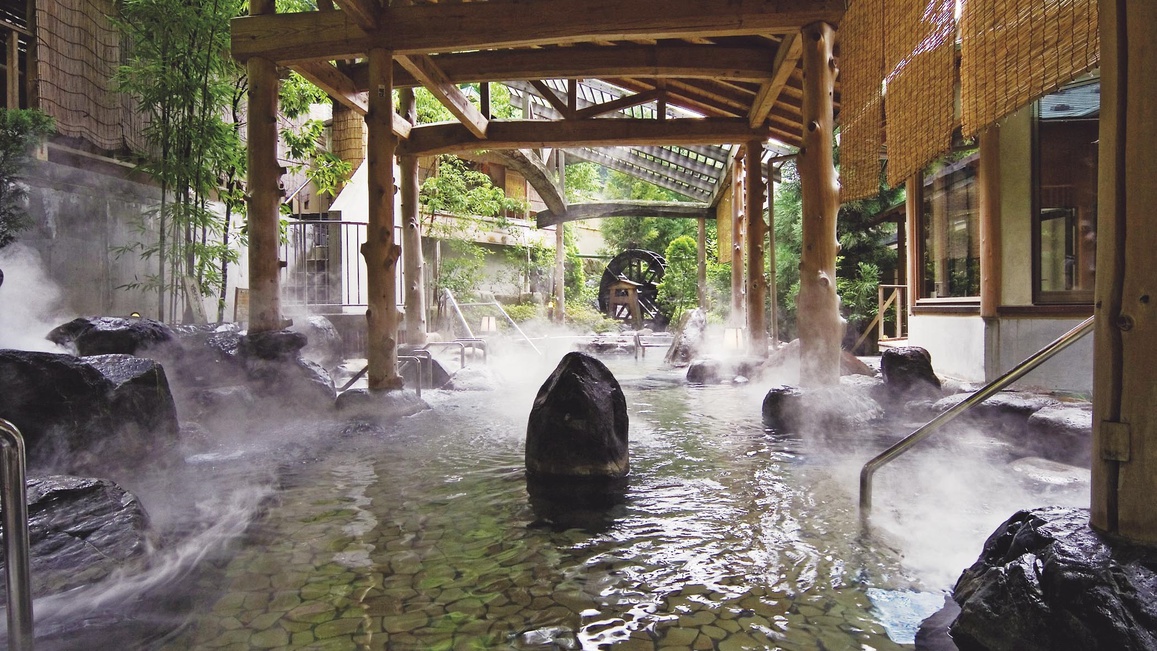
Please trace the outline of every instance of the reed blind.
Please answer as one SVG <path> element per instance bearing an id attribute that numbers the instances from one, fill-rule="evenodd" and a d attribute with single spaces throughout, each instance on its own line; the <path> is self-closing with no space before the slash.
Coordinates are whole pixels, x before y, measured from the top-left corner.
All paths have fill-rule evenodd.
<path id="1" fill-rule="evenodd" d="M 883 147 L 884 131 L 884 113 L 882 87 L 884 75 L 883 14 L 884 0 L 859 0 L 850 6 L 844 18 L 839 36 L 841 49 L 840 72 L 841 105 L 840 110 L 840 167 L 841 201 L 845 202 L 876 195 L 879 189 L 880 155 Z"/>

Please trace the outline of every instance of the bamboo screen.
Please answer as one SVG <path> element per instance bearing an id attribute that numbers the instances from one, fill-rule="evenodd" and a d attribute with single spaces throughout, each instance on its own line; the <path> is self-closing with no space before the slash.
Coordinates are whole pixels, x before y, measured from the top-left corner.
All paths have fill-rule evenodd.
<path id="1" fill-rule="evenodd" d="M 55 2 L 37 2 L 36 14 L 38 45 L 36 67 L 39 108 L 55 118 L 57 133 L 86 140 L 104 150 L 143 149 L 143 119 L 130 97 L 113 91 L 113 78 L 121 59 L 120 35 L 107 17 L 115 11 L 113 0 L 66 0 Z"/>
<path id="2" fill-rule="evenodd" d="M 964 135 L 973 135 L 1000 119 L 1097 65 L 1099 60 L 1098 10 L 1096 0 L 965 0 L 961 20 L 961 117 Z"/>
<path id="3" fill-rule="evenodd" d="M 951 146 L 951 136 L 954 126 L 955 46 L 954 0 L 893 0 L 886 3 L 884 36 L 886 69 L 890 71 L 886 79 L 887 114 L 886 135 L 888 150 L 888 183 L 894 186 L 902 183 Z"/>
<path id="4" fill-rule="evenodd" d="M 332 117 L 332 143 L 331 148 L 334 154 L 343 160 L 351 163 L 355 170 L 365 158 L 366 150 L 367 135 L 364 116 L 341 104 L 334 102 Z"/>
<path id="5" fill-rule="evenodd" d="M 883 20 L 883 0 L 857 0 L 846 12 L 840 32 L 841 57 L 840 66 L 841 107 L 840 112 L 840 165 L 841 201 L 846 202 L 878 194 L 880 157 L 883 141 L 883 107 L 882 86 L 884 73 Z"/>

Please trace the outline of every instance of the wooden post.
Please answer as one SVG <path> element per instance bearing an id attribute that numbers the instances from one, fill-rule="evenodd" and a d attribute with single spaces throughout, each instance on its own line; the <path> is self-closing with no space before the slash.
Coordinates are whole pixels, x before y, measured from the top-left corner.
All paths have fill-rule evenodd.
<path id="1" fill-rule="evenodd" d="M 999 184 L 1000 180 L 1000 156 L 998 127 L 992 126 L 980 133 L 979 188 L 980 272 L 980 316 L 986 319 L 996 318 L 1001 299 L 1001 224 Z"/>
<path id="2" fill-rule="evenodd" d="M 802 200 L 802 251 L 800 265 L 800 288 L 797 302 L 800 345 L 800 380 L 802 386 L 812 387 L 836 384 L 839 380 L 841 345 L 844 324 L 839 312 L 839 301 L 836 289 L 835 263 L 839 247 L 836 237 L 836 221 L 839 205 L 839 188 L 833 161 L 833 101 L 834 83 L 837 72 L 833 54 L 834 28 L 826 22 L 811 23 L 801 30 L 804 92 L 802 113 L 803 139 L 798 158 Z"/>
<path id="3" fill-rule="evenodd" d="M 921 271 L 924 247 L 922 242 L 917 239 L 920 232 L 919 225 L 923 208 L 923 178 L 922 173 L 918 172 L 906 181 L 905 210 L 906 274 L 908 316 L 910 317 L 917 300 L 920 296 L 922 277 Z"/>
<path id="4" fill-rule="evenodd" d="M 745 231 L 743 224 L 743 203 L 745 199 L 742 189 L 742 181 L 744 177 L 742 167 L 745 157 L 741 155 L 735 158 L 731 175 L 732 179 L 731 194 L 732 227 L 731 270 L 731 311 L 729 319 L 730 324 L 735 327 L 740 327 L 745 323 L 743 294 L 744 262 L 743 235 Z"/>
<path id="5" fill-rule="evenodd" d="M 1157 544 L 1157 510 L 1152 508 L 1152 497 L 1157 489 L 1157 369 L 1157 255 L 1157 234 L 1151 208 L 1157 204 L 1157 165 L 1152 157 L 1152 146 L 1157 140 L 1157 106 L 1151 101 L 1157 94 L 1157 79 L 1150 72 L 1157 64 L 1157 51 L 1151 46 L 1157 36 L 1157 4 L 1144 0 L 1100 0 L 1101 90 L 1095 326 L 1091 525 L 1134 542 Z"/>
<path id="6" fill-rule="evenodd" d="M 250 291 L 249 296 L 249 332 L 279 330 L 282 326 L 280 299 L 279 206 L 281 198 L 279 183 L 281 171 L 277 158 L 277 119 L 279 82 L 274 61 L 254 56 L 246 62 L 249 85 L 248 104 L 248 159 L 247 182 L 249 197 L 247 207 L 248 226 Z M 274 0 L 250 0 L 251 15 L 273 14 Z"/>
<path id="7" fill-rule="evenodd" d="M 698 254 L 697 258 L 698 264 L 697 282 L 698 294 L 698 304 L 701 309 L 707 310 L 706 291 L 707 280 L 706 275 L 706 217 L 700 217 L 698 220 Z"/>
<path id="8" fill-rule="evenodd" d="M 767 167 L 768 193 L 767 209 L 768 215 L 767 229 L 769 277 L 768 281 L 769 323 L 770 337 L 773 345 L 777 345 L 779 341 L 778 320 L 778 307 L 777 284 L 775 221 L 774 216 L 775 171 L 770 162 Z"/>
<path id="9" fill-rule="evenodd" d="M 762 178 L 762 164 L 761 157 L 764 144 L 756 139 L 747 143 L 745 163 L 746 177 L 746 205 L 745 212 L 747 223 L 746 233 L 747 263 L 747 316 L 748 346 L 751 353 L 761 358 L 767 355 L 767 337 L 764 305 L 766 289 L 766 284 L 764 275 L 763 224 L 762 214 L 764 201 L 764 190 Z"/>
<path id="10" fill-rule="evenodd" d="M 362 246 L 362 253 L 366 260 L 368 277 L 367 338 L 368 386 L 371 391 L 394 390 L 402 388 L 403 382 L 397 371 L 397 330 L 398 320 L 396 280 L 396 265 L 401 249 L 394 241 L 394 160 L 396 137 L 392 130 L 393 105 L 392 92 L 392 57 L 390 52 L 381 48 L 374 48 L 369 50 L 369 71 L 370 87 L 366 120 L 368 131 L 367 159 L 368 171 L 368 213 L 367 240 Z"/>
<path id="11" fill-rule="evenodd" d="M 556 267 L 554 289 L 555 300 L 554 321 L 558 323 L 563 323 L 565 318 L 565 226 L 561 221 L 555 225 L 556 252 L 555 259 Z M 563 196 L 565 196 L 565 161 L 562 149 L 556 149 L 555 154 L 560 184 Z M 576 86 L 573 80 L 571 87 Z"/>
<path id="12" fill-rule="evenodd" d="M 399 159 L 400 194 L 403 224 L 403 245 L 404 291 L 406 343 L 417 346 L 425 344 L 427 340 L 427 323 L 421 224 L 418 206 L 418 162 L 416 156 L 404 156 Z M 413 89 L 405 88 L 400 91 L 400 106 L 402 114 L 411 124 L 416 124 L 416 108 Z"/>

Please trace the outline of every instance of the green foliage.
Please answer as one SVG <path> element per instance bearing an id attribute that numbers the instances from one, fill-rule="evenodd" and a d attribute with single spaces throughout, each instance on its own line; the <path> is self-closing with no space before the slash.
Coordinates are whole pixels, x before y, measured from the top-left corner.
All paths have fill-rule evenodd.
<path id="1" fill-rule="evenodd" d="M 352 172 L 352 163 L 345 161 L 322 146 L 322 137 L 324 130 L 324 123 L 319 120 L 307 120 L 298 131 L 288 128 L 282 130 L 280 134 L 287 147 L 290 159 L 300 162 L 291 165 L 290 170 L 296 173 L 304 170 L 306 178 L 314 184 L 320 194 L 335 196 L 338 188 L 349 179 Z"/>
<path id="2" fill-rule="evenodd" d="M 517 323 L 524 323 L 540 316 L 540 307 L 533 303 L 521 303 L 523 304 L 504 306 L 504 309 L 509 317 Z"/>
<path id="3" fill-rule="evenodd" d="M 577 163 L 566 164 L 566 199 L 568 203 L 576 203 L 596 201 L 602 196 L 603 176 L 607 170 L 598 164 L 586 161 Z"/>
<path id="4" fill-rule="evenodd" d="M 281 82 L 279 89 L 279 109 L 283 116 L 289 119 L 294 119 L 308 113 L 312 104 L 326 104 L 331 103 L 329 96 L 323 91 L 295 72 L 291 72 Z"/>
<path id="5" fill-rule="evenodd" d="M 879 268 L 873 263 L 863 261 L 858 264 L 854 275 L 847 277 L 837 277 L 837 291 L 841 300 L 841 309 L 850 324 L 855 324 L 861 328 L 871 321 L 877 313 L 878 307 L 878 289 L 880 273 Z"/>
<path id="6" fill-rule="evenodd" d="M 565 315 L 565 323 L 580 330 L 601 334 L 606 332 L 617 331 L 620 327 L 620 323 L 616 320 L 607 317 L 588 303 L 576 304 L 568 300 Z"/>
<path id="7" fill-rule="evenodd" d="M 459 158 L 447 154 L 438 157 L 437 174 L 427 179 L 420 188 L 419 201 L 428 211 L 446 213 L 461 217 L 501 217 L 507 212 L 525 212 L 525 204 L 519 200 L 508 198 L 503 190 L 494 186 L 488 175 L 471 168 Z"/>
<path id="8" fill-rule="evenodd" d="M 658 285 L 658 300 L 664 312 L 672 322 L 677 321 L 684 311 L 698 305 L 698 248 L 696 240 L 685 235 L 673 240 L 666 249 L 665 255 L 667 266 L 662 280 Z"/>
<path id="9" fill-rule="evenodd" d="M 31 225 L 24 206 L 27 190 L 19 181 L 30 161 L 30 150 L 42 139 L 54 131 L 53 119 L 36 109 L 24 109 L 6 110 L 0 109 L 0 248 L 4 248 L 15 240 L 17 234 Z"/>
<path id="10" fill-rule="evenodd" d="M 443 256 L 441 260 L 440 273 L 436 280 L 437 290 L 440 294 L 442 289 L 449 289 L 459 302 L 471 300 L 475 295 L 477 287 L 482 279 L 485 250 L 482 246 L 463 239 L 445 239 L 443 246 Z"/>

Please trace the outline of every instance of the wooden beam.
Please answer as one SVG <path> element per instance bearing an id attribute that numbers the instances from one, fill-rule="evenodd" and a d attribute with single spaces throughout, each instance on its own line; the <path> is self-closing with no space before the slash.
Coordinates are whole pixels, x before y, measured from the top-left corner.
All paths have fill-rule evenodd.
<path id="1" fill-rule="evenodd" d="M 706 218 L 709 214 L 709 209 L 705 203 L 645 201 L 620 201 L 616 202 L 595 202 L 570 205 L 565 212 L 560 214 L 548 210 L 537 213 L 537 228 L 544 228 L 560 223 L 589 219 L 626 216 L 672 218 Z"/>
<path id="2" fill-rule="evenodd" d="M 578 119 L 586 119 L 646 103 L 656 100 L 662 93 L 658 88 L 649 91 L 623 96 L 616 100 L 593 105 L 576 111 L 571 118 Z"/>
<path id="3" fill-rule="evenodd" d="M 461 124 L 435 124 L 414 127 L 408 140 L 400 146 L 400 153 L 422 155 L 482 149 L 512 149 L 630 145 L 677 145 L 735 143 L 767 138 L 770 132 L 765 129 L 750 129 L 746 119 L 671 119 L 664 121 L 625 118 L 558 122 L 516 120 L 508 121 L 491 121 L 487 141 L 478 140 Z"/>
<path id="4" fill-rule="evenodd" d="M 670 172 L 663 173 L 637 163 L 634 157 L 626 157 L 607 154 L 608 148 L 567 149 L 569 157 L 596 163 L 608 168 L 619 171 L 648 182 L 659 187 L 673 191 L 694 200 L 704 200 L 710 196 L 712 190 L 705 190 L 694 184 L 677 182 Z"/>
<path id="5" fill-rule="evenodd" d="M 374 0 L 334 0 L 337 6 L 343 11 L 349 14 L 360 28 L 367 31 L 376 29 L 379 24 L 379 14 L 381 10 L 381 6 Z"/>
<path id="6" fill-rule="evenodd" d="M 569 107 L 567 102 L 563 101 L 553 89 L 542 80 L 531 80 L 530 84 L 539 94 L 546 101 L 565 119 L 570 119 L 574 113 Z"/>
<path id="7" fill-rule="evenodd" d="M 792 72 L 798 64 L 802 51 L 802 44 L 799 37 L 793 33 L 784 36 L 777 51 L 772 67 L 773 75 L 771 79 L 763 83 L 751 107 L 749 114 L 749 124 L 753 127 L 763 124 L 767 118 Z"/>
<path id="8" fill-rule="evenodd" d="M 762 83 L 771 77 L 766 61 L 774 56 L 774 49 L 761 46 L 712 46 L 677 44 L 665 44 L 656 46 L 620 45 L 612 47 L 589 47 L 506 50 L 494 50 L 433 55 L 432 59 L 454 84 L 488 81 L 528 81 L 538 79 L 592 78 L 622 76 L 729 79 L 757 83 Z M 408 87 L 420 84 L 401 65 L 395 65 L 395 87 Z M 361 89 L 369 87 L 365 63 L 353 65 L 349 74 Z"/>
<path id="9" fill-rule="evenodd" d="M 363 115 L 367 114 L 368 107 L 366 99 L 362 97 L 351 79 L 335 66 L 326 62 L 302 62 L 292 66 L 293 70 L 325 92 L 336 101 Z M 412 124 L 395 113 L 392 126 L 394 134 L 403 139 L 408 138 Z"/>
<path id="10" fill-rule="evenodd" d="M 539 0 L 535 2 L 475 2 L 383 7 L 378 31 L 366 32 L 348 12 L 307 12 L 269 16 L 245 16 L 232 20 L 232 54 L 240 60 L 259 55 L 279 62 L 311 59 L 330 60 L 361 57 L 372 47 L 388 48 L 399 54 L 423 54 L 599 41 L 788 33 L 814 21 L 838 22 L 844 11 L 844 0 L 732 0 L 722 3 L 699 0 L 635 0 L 627 4 L 617 0 Z"/>
<path id="11" fill-rule="evenodd" d="M 476 108 L 456 85 L 450 81 L 432 60 L 426 55 L 397 56 L 398 62 L 416 78 L 477 138 L 485 138 L 489 120 Z"/>
<path id="12" fill-rule="evenodd" d="M 536 155 L 526 150 L 515 149 L 489 152 L 487 156 L 495 159 L 502 164 L 522 175 L 538 193 L 549 210 L 557 212 L 565 212 L 567 205 L 562 190 L 554 180 L 543 161 Z"/>
<path id="13" fill-rule="evenodd" d="M 801 34 L 805 85 L 803 143 L 797 161 L 801 184 L 803 250 L 800 263 L 800 288 L 797 300 L 797 319 L 800 343 L 800 383 L 806 388 L 838 384 L 840 373 L 840 354 L 843 329 L 836 286 L 836 258 L 839 246 L 836 237 L 836 222 L 839 205 L 839 188 L 833 160 L 834 117 L 832 99 L 837 70 L 833 53 L 835 34 L 832 26 L 824 22 L 805 27 Z"/>

